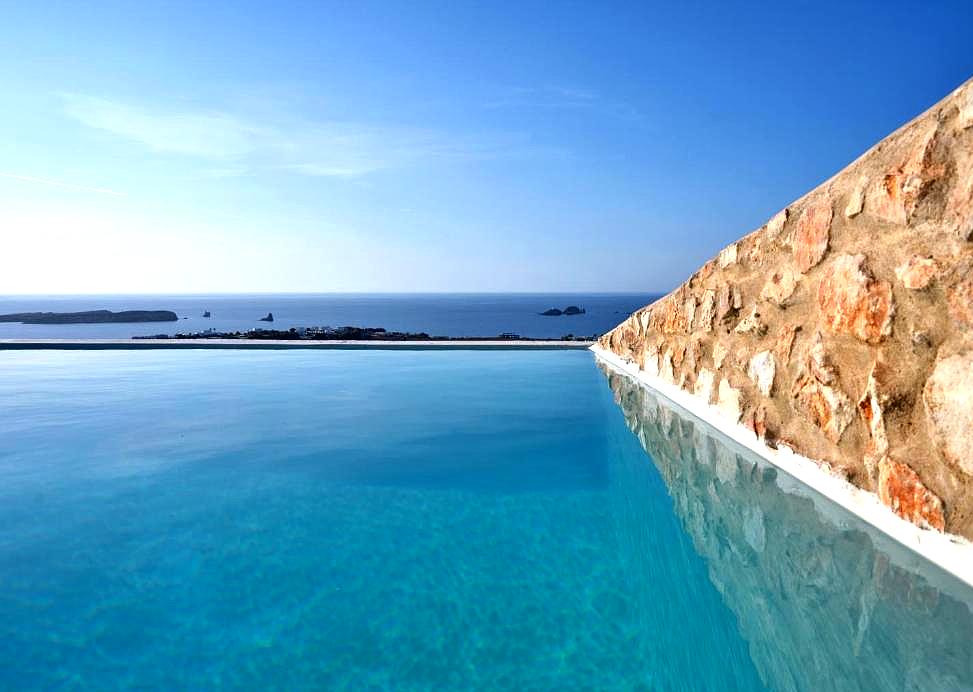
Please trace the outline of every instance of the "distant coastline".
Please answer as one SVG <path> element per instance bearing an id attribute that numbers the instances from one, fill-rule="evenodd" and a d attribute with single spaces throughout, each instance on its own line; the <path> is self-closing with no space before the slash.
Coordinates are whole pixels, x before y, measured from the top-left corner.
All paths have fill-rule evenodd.
<path id="1" fill-rule="evenodd" d="M 567 334 L 555 339 L 529 337 L 509 332 L 491 336 L 432 336 L 426 332 L 411 332 L 389 331 L 384 328 L 346 326 L 337 328 L 325 327 L 279 330 L 260 328 L 244 331 L 222 332 L 211 329 L 194 333 L 160 334 L 141 336 L 133 336 L 132 340 L 252 340 L 275 341 L 379 341 L 383 342 L 416 341 L 428 342 L 467 341 L 509 342 L 516 341 L 574 341 L 593 343 L 599 335 L 581 336 Z"/>
<path id="2" fill-rule="evenodd" d="M 6 314 L 0 315 L 0 322 L 12 322 L 26 324 L 91 324 L 124 323 L 167 322 L 179 320 L 177 313 L 167 310 L 134 310 L 115 312 L 108 310 L 92 310 L 76 312 L 27 312 Z"/>
<path id="3" fill-rule="evenodd" d="M 453 337 L 474 337 L 512 333 L 533 338 L 558 339 L 570 332 L 580 336 L 604 333 L 655 297 L 651 294 L 370 294 L 150 295 L 138 294 L 75 296 L 0 296 L 0 315 L 45 312 L 61 313 L 108 310 L 117 313 L 135 308 L 148 311 L 173 311 L 180 321 L 133 323 L 106 322 L 90 323 L 42 323 L 0 322 L 0 339 L 129 339 L 134 336 L 152 336 L 161 332 L 193 334 L 212 330 L 223 333 L 246 332 L 255 329 L 296 330 L 327 326 L 338 328 L 347 325 L 385 328 L 388 332 L 423 333 Z M 551 306 L 582 306 L 587 313 L 561 317 L 544 316 L 538 313 Z M 273 324 L 258 320 L 270 312 L 275 317 Z"/>

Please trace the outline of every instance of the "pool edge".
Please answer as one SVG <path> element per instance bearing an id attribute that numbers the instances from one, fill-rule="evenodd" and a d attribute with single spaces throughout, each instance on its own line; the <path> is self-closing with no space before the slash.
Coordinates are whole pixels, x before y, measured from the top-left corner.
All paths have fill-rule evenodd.
<path id="1" fill-rule="evenodd" d="M 753 431 L 724 417 L 717 407 L 657 377 L 640 370 L 636 364 L 628 362 L 595 344 L 590 349 L 597 358 L 658 394 L 735 442 L 849 512 L 893 541 L 938 567 L 973 589 L 973 543 L 960 536 L 921 528 L 899 517 L 881 502 L 874 493 L 858 488 L 839 476 L 828 473 L 816 462 L 785 447 L 774 450 L 761 441 Z"/>
<path id="2" fill-rule="evenodd" d="M 9 350 L 151 350 L 160 349 L 183 350 L 187 349 L 216 350 L 397 350 L 403 351 L 438 350 L 582 350 L 590 348 L 592 341 L 530 340 L 472 339 L 395 341 L 365 340 L 273 340 L 240 339 L 0 339 L 0 351 Z"/>

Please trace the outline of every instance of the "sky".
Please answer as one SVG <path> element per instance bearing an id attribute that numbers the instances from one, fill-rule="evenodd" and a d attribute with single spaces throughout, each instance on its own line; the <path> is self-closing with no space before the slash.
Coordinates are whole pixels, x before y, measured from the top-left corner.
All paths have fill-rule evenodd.
<path id="1" fill-rule="evenodd" d="M 709 257 L 851 162 L 869 147 L 973 76 L 973 2 L 757 3 L 387 2 L 24 2 L 0 2 L 0 294 L 400 291 L 665 292 L 679 284 Z"/>

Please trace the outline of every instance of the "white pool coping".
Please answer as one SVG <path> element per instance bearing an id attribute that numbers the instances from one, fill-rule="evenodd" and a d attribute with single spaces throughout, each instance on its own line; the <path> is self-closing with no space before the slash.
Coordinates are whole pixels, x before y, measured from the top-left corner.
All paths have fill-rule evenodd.
<path id="1" fill-rule="evenodd" d="M 587 349 L 593 342 L 586 340 L 528 339 L 473 339 L 375 340 L 314 340 L 304 339 L 282 340 L 259 339 L 183 338 L 159 339 L 149 338 L 127 339 L 0 339 L 0 350 L 112 350 L 189 349 L 247 349 L 342 350 L 363 349 L 386 350 L 524 350 Z"/>
<path id="2" fill-rule="evenodd" d="M 729 419 L 715 406 L 670 383 L 639 369 L 637 364 L 628 361 L 596 344 L 590 348 L 599 359 L 645 386 L 722 434 L 857 517 L 915 555 L 891 550 L 890 555 L 897 564 L 912 571 L 919 571 L 921 564 L 913 558 L 917 555 L 973 588 L 973 543 L 962 537 L 929 529 L 923 529 L 897 516 L 874 493 L 858 488 L 839 476 L 829 473 L 817 463 L 784 447 L 776 450 L 770 448 L 745 426 Z M 922 573 L 938 586 L 970 604 L 970 593 L 959 594 L 947 584 L 936 583 L 935 575 Z"/>

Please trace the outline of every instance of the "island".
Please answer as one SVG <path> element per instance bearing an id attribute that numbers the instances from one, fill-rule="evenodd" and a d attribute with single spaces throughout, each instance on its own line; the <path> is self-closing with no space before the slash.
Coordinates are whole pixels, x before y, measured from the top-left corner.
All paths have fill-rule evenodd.
<path id="1" fill-rule="evenodd" d="M 259 319 L 259 321 L 270 322 L 274 322 L 274 318 L 272 312 L 270 312 L 264 317 Z"/>
<path id="2" fill-rule="evenodd" d="M 543 316 L 563 316 L 561 315 L 569 316 L 586 314 L 586 311 L 583 307 L 579 307 L 571 304 L 562 310 L 557 308 L 551 308 L 540 313 L 539 314 Z"/>
<path id="3" fill-rule="evenodd" d="M 161 322 L 178 321 L 178 316 L 174 312 L 166 310 L 155 310 L 151 311 L 137 310 L 114 312 L 107 310 L 86 311 L 61 313 L 51 312 L 31 312 L 0 315 L 0 322 L 17 322 L 25 324 L 85 324 Z"/>

